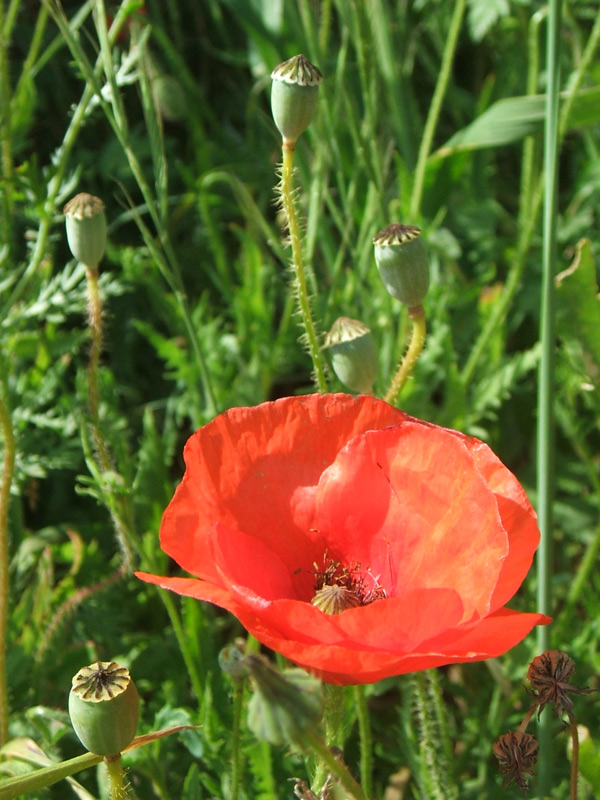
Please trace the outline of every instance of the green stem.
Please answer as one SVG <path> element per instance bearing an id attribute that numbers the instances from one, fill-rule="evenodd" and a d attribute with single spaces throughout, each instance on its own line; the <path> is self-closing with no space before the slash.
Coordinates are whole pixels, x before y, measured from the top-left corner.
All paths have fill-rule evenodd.
<path id="1" fill-rule="evenodd" d="M 572 741 L 571 766 L 570 791 L 570 800 L 577 800 L 578 796 L 578 776 L 579 754 L 579 738 L 576 721 L 574 716 L 569 716 Z"/>
<path id="2" fill-rule="evenodd" d="M 521 172 L 519 209 L 519 230 L 524 227 L 526 218 L 532 213 L 532 201 L 535 184 L 534 173 L 536 150 L 536 136 L 529 136 L 524 140 Z M 526 88 L 526 95 L 536 95 L 539 77 L 539 32 L 540 26 L 547 14 L 547 7 L 537 11 L 532 17 L 529 25 L 528 40 L 528 70 Z"/>
<path id="3" fill-rule="evenodd" d="M 122 763 L 121 754 L 114 758 L 105 758 L 104 760 L 109 778 L 110 790 L 110 800 L 124 800 L 128 797 L 127 783 Z"/>
<path id="4" fill-rule="evenodd" d="M 451 72 L 466 5 L 466 0 L 456 0 L 448 34 L 446 40 L 440 68 L 435 89 L 429 109 L 419 149 L 410 206 L 410 221 L 415 224 L 419 216 L 423 192 L 427 162 L 431 149 L 434 135 L 441 109 L 444 96 L 451 76 Z"/>
<path id="5" fill-rule="evenodd" d="M 335 747 L 342 748 L 344 743 L 343 726 L 343 715 L 345 703 L 345 687 L 324 683 L 323 688 L 325 706 L 323 716 L 325 731 L 325 743 L 327 747 Z M 328 771 L 327 764 L 321 760 L 317 760 L 313 785 L 321 788 L 325 781 Z"/>
<path id="6" fill-rule="evenodd" d="M 428 678 L 425 672 L 419 671 L 412 676 L 412 681 L 415 693 L 415 708 L 418 725 L 420 744 L 422 777 L 424 782 L 427 797 L 438 800 L 452 796 L 449 791 L 450 787 L 445 779 L 444 767 L 438 755 L 438 735 L 429 706 L 426 683 Z"/>
<path id="7" fill-rule="evenodd" d="M 193 690 L 199 703 L 201 703 L 204 693 L 204 685 L 196 668 L 192 649 L 189 643 L 188 637 L 185 631 L 173 599 L 173 594 L 165 590 L 158 590 L 164 604 L 188 673 Z"/>
<path id="8" fill-rule="evenodd" d="M 311 312 L 307 286 L 306 274 L 303 262 L 300 232 L 294 203 L 292 186 L 294 146 L 287 143 L 283 147 L 282 154 L 283 158 L 280 189 L 283 206 L 289 231 L 292 250 L 292 264 L 294 279 L 294 286 L 310 355 L 313 365 L 316 384 L 319 392 L 327 392 L 327 385 L 324 365 Z"/>
<path id="9" fill-rule="evenodd" d="M 412 330 L 410 344 L 396 374 L 384 398 L 387 403 L 394 404 L 398 397 L 405 383 L 412 373 L 422 351 L 425 343 L 426 335 L 426 325 L 423 307 L 419 306 L 409 310 L 409 315 L 412 322 Z"/>
<path id="10" fill-rule="evenodd" d="M 14 194 L 13 181 L 12 137 L 11 124 L 11 91 L 9 56 L 10 42 L 6 37 L 5 13 L 4 0 L 0 0 L 0 104 L 2 111 L 0 118 L 0 161 L 3 186 L 0 231 L 2 235 L 3 244 L 7 246 L 10 254 L 12 247 L 12 230 L 13 198 Z"/>
<path id="11" fill-rule="evenodd" d="M 2 477 L 0 484 L 0 748 L 8 741 L 8 717 L 9 713 L 6 668 L 8 617 L 9 595 L 9 555 L 8 528 L 10 497 L 10 490 L 13 477 L 16 449 L 8 403 L 5 399 L 5 389 L 4 382 L 0 378 L 0 428 L 4 442 L 4 459 Z"/>
<path id="12" fill-rule="evenodd" d="M 240 746 L 240 735 L 244 693 L 244 682 L 241 678 L 235 681 L 235 691 L 233 709 L 233 721 L 231 735 L 231 800 L 238 800 L 241 779 L 243 752 Z"/>
<path id="13" fill-rule="evenodd" d="M 98 382 L 98 370 L 103 338 L 102 309 L 98 280 L 98 268 L 86 267 L 86 275 L 88 294 L 88 320 L 91 337 L 91 342 L 88 366 L 88 399 L 89 411 L 93 426 L 94 436 L 101 468 L 105 472 L 111 469 L 110 459 L 107 446 L 100 429 Z"/>
<path id="14" fill-rule="evenodd" d="M 551 581 L 552 577 L 552 541 L 554 486 L 554 416 L 555 312 L 556 228 L 558 181 L 560 49 L 561 0 L 551 0 L 549 7 L 546 66 L 548 85 L 546 96 L 546 109 L 544 135 L 544 172 L 545 180 L 543 226 L 543 272 L 540 305 L 540 338 L 542 349 L 538 381 L 537 468 L 538 520 L 541 536 L 537 557 L 538 592 L 538 611 L 549 615 L 552 610 Z M 552 785 L 552 761 L 550 721 L 546 715 L 539 722 L 539 736 L 540 752 L 538 764 L 539 783 L 538 788 L 539 798 L 547 797 Z M 537 645 L 540 652 L 550 649 L 550 631 L 547 626 L 539 626 L 537 630 Z"/>
<path id="15" fill-rule="evenodd" d="M 369 797 L 373 795 L 373 754 L 372 750 L 373 746 L 369 714 L 364 686 L 355 686 L 354 690 L 355 704 L 358 723 L 360 746 L 360 767 L 361 783 L 365 794 Z"/>
<path id="16" fill-rule="evenodd" d="M 368 800 L 367 796 L 359 784 L 352 776 L 343 762 L 339 760 L 325 743 L 314 732 L 309 732 L 303 736 L 303 743 L 309 747 L 315 754 L 319 762 L 323 763 L 326 769 L 327 773 L 332 775 L 343 787 L 351 796 L 352 800 Z M 315 784 L 320 791 L 321 786 Z"/>
<path id="17" fill-rule="evenodd" d="M 88 401 L 94 439 L 100 472 L 105 475 L 113 471 L 110 449 L 103 432 L 99 413 L 98 368 L 102 345 L 102 307 L 99 289 L 97 268 L 86 266 L 86 276 L 88 292 L 88 309 L 91 344 L 88 366 Z M 135 548 L 133 543 L 135 538 L 133 529 L 131 504 L 128 497 L 115 496 L 109 504 L 109 508 L 123 557 L 123 565 L 126 572 L 130 570 Z"/>

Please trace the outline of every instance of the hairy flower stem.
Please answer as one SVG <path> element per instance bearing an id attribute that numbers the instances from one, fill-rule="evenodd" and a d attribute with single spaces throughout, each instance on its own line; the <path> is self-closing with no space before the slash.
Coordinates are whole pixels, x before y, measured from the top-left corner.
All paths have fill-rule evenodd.
<path id="1" fill-rule="evenodd" d="M 373 747 L 369 714 L 364 686 L 360 685 L 354 687 L 354 693 L 359 733 L 360 747 L 360 767 L 361 783 L 365 794 L 370 798 L 373 794 L 373 782 L 372 778 L 373 768 L 372 745 Z"/>
<path id="2" fill-rule="evenodd" d="M 9 518 L 10 490 L 14 471 L 15 455 L 15 441 L 8 404 L 5 398 L 6 392 L 4 382 L 0 379 L 0 427 L 4 444 L 4 459 L 2 476 L 0 484 L 0 747 L 8 741 L 8 700 L 6 667 L 9 591 L 8 518 Z"/>
<path id="3" fill-rule="evenodd" d="M 88 366 L 88 402 L 94 440 L 100 472 L 106 474 L 113 470 L 109 447 L 103 434 L 99 412 L 98 371 L 103 336 L 102 315 L 102 305 L 99 291 L 97 267 L 86 266 L 86 274 L 88 293 L 88 310 L 91 344 Z M 133 551 L 131 540 L 131 527 L 127 521 L 130 515 L 127 500 L 118 496 L 110 506 L 110 511 L 123 556 L 123 562 L 128 572 L 132 561 Z"/>
<path id="4" fill-rule="evenodd" d="M 295 144 L 285 142 L 282 149 L 282 164 L 280 189 L 282 202 L 289 232 L 292 250 L 292 262 L 294 286 L 301 316 L 306 335 L 309 353 L 313 364 L 315 380 L 319 392 L 323 393 L 327 392 L 327 385 L 324 364 L 310 307 L 305 269 L 303 261 L 300 232 L 293 197 L 292 179 L 293 173 L 293 160 Z"/>
<path id="5" fill-rule="evenodd" d="M 426 334 L 426 325 L 424 312 L 422 306 L 409 309 L 409 314 L 412 324 L 412 332 L 409 346 L 394 378 L 384 398 L 387 403 L 394 404 L 407 380 L 411 375 L 425 344 Z"/>
<path id="6" fill-rule="evenodd" d="M 91 343 L 88 366 L 88 397 L 89 411 L 93 426 L 93 434 L 99 460 L 103 471 L 108 471 L 111 467 L 108 449 L 100 430 L 98 382 L 98 370 L 103 338 L 102 309 L 98 281 L 98 268 L 86 267 L 86 274 L 88 294 L 88 317 L 91 339 Z"/>
<path id="7" fill-rule="evenodd" d="M 339 760 L 327 745 L 314 732 L 310 731 L 303 736 L 303 744 L 309 748 L 315 755 L 318 762 L 323 764 L 328 775 L 332 775 L 343 787 L 349 794 L 349 800 L 370 800 L 367 796 L 360 785 L 353 777 L 343 762 Z M 322 785 L 315 782 L 319 791 Z"/>
<path id="8" fill-rule="evenodd" d="M 108 444 L 102 430 L 99 408 L 100 404 L 98 390 L 98 368 L 102 346 L 102 305 L 98 283 L 98 268 L 85 266 L 88 291 L 88 314 L 91 340 L 90 355 L 88 363 L 88 403 L 99 470 L 103 474 L 111 473 L 114 469 Z M 126 573 L 131 569 L 134 549 L 132 542 L 132 527 L 130 523 L 131 511 L 127 498 L 116 496 L 107 504 L 111 514 L 123 558 L 123 567 Z"/>
<path id="9" fill-rule="evenodd" d="M 415 706 L 419 732 L 421 760 L 421 769 L 426 785 L 426 794 L 439 800 L 443 798 L 444 784 L 438 760 L 436 756 L 436 731 L 434 730 L 428 704 L 426 688 L 426 675 L 422 672 L 416 672 L 413 678 L 413 684 L 415 692 Z"/>
<path id="10" fill-rule="evenodd" d="M 345 702 L 345 687 L 330 684 L 323 684 L 324 700 L 324 711 L 323 716 L 325 731 L 325 743 L 327 747 L 342 747 L 344 742 L 343 727 L 343 713 Z M 329 770 L 326 763 L 317 758 L 313 785 L 320 788 L 324 784 Z"/>
<path id="11" fill-rule="evenodd" d="M 110 788 L 110 800 L 125 800 L 129 794 L 125 774 L 122 763 L 121 757 L 119 754 L 117 758 L 105 758 L 104 760 L 109 778 Z"/>

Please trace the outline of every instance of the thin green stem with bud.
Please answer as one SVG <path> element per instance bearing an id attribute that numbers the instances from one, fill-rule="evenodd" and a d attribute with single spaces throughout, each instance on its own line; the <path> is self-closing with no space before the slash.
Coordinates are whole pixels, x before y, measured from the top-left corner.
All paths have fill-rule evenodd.
<path id="1" fill-rule="evenodd" d="M 285 142 L 282 149 L 282 165 L 280 191 L 292 248 L 292 265 L 294 277 L 294 284 L 300 312 L 307 339 L 309 353 L 313 364 L 315 379 L 318 391 L 323 393 L 327 392 L 327 384 L 324 364 L 310 307 L 305 269 L 303 261 L 300 232 L 293 197 L 292 179 L 293 173 L 293 160 L 295 145 Z"/>
<path id="2" fill-rule="evenodd" d="M 384 398 L 387 403 L 394 404 L 406 382 L 412 373 L 423 349 L 426 338 L 426 325 L 424 312 L 422 307 L 409 309 L 409 314 L 412 324 L 412 331 L 409 346 L 387 393 Z"/>

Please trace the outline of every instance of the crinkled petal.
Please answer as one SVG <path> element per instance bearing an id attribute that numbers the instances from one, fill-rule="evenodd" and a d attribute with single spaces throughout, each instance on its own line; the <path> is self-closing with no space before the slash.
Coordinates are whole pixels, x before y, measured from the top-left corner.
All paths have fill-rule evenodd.
<path id="1" fill-rule="evenodd" d="M 502 523 L 509 537 L 509 552 L 502 566 L 502 570 L 492 599 L 491 610 L 493 611 L 503 606 L 517 591 L 531 567 L 540 537 L 536 514 L 523 489 L 515 477 L 501 462 L 488 446 L 476 439 L 461 434 L 480 472 L 496 496 Z"/>
<path id="2" fill-rule="evenodd" d="M 397 597 L 418 588 L 450 588 L 456 590 L 463 601 L 465 621 L 488 613 L 492 595 L 508 551 L 508 538 L 500 519 L 496 498 L 474 466 L 472 457 L 462 441 L 443 429 L 426 427 L 411 419 L 391 428 L 366 433 L 353 439 L 340 452 L 336 460 L 322 475 L 317 496 L 317 525 L 330 552 L 348 564 L 357 562 L 379 580 L 389 595 Z"/>
<path id="3" fill-rule="evenodd" d="M 302 397 L 285 398 L 249 408 L 235 408 L 225 412 L 196 432 L 187 442 L 184 453 L 186 470 L 183 480 L 165 514 L 161 530 L 161 547 L 185 569 L 195 575 L 214 577 L 214 565 L 208 563 L 209 541 L 218 521 L 233 529 L 240 528 L 277 551 L 290 570 L 313 563 L 315 550 L 323 546 L 314 523 L 314 504 L 317 485 L 322 471 L 333 461 L 341 447 L 357 434 L 395 424 L 407 417 L 404 413 L 375 398 L 315 394 Z"/>

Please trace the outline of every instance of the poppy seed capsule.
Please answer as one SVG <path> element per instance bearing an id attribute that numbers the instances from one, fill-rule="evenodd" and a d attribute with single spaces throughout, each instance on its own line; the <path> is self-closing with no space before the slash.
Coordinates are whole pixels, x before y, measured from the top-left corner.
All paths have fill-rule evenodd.
<path id="1" fill-rule="evenodd" d="M 81 742 L 88 751 L 98 755 L 109 756 L 118 754 L 133 741 L 137 728 L 139 719 L 139 698 L 137 690 L 127 668 L 120 666 L 115 661 L 99 662 L 83 668 L 72 678 L 72 686 L 69 696 L 69 713 L 74 730 Z"/>
<path id="2" fill-rule="evenodd" d="M 96 269 L 104 254 L 107 240 L 107 229 L 104 211 L 104 204 L 101 199 L 86 193 L 80 193 L 67 203 L 63 209 L 66 219 L 66 230 L 68 244 L 72 254 L 79 262 L 92 269 Z"/>
<path id="3" fill-rule="evenodd" d="M 329 352 L 333 369 L 336 375 L 350 390 L 364 394 L 372 394 L 377 371 L 377 352 L 369 328 L 360 321 L 345 317 L 340 317 L 335 322 L 326 336 L 324 346 Z"/>
<path id="4" fill-rule="evenodd" d="M 316 109 L 318 98 L 318 88 L 322 81 L 322 75 L 318 68 L 311 64 L 304 56 L 300 54 L 278 65 L 271 74 L 272 81 L 271 104 L 273 117 L 276 125 L 282 136 L 284 145 L 288 144 L 293 145 L 302 132 L 306 129 L 311 122 Z"/>
<path id="5" fill-rule="evenodd" d="M 421 306 L 428 290 L 430 277 L 427 251 L 421 236 L 421 229 L 416 226 L 406 226 L 399 223 L 393 223 L 377 234 L 373 240 L 376 261 L 379 272 L 388 292 L 403 303 L 410 309 Z"/>

